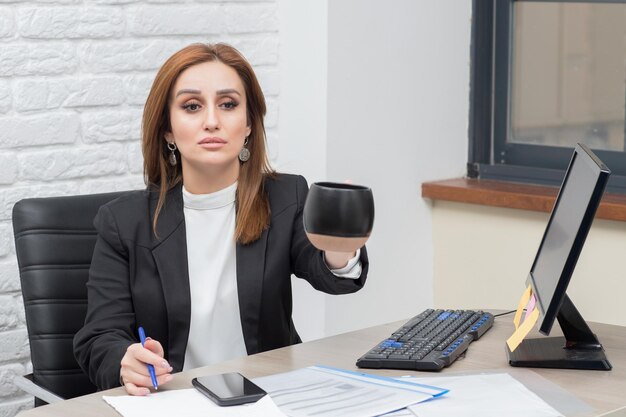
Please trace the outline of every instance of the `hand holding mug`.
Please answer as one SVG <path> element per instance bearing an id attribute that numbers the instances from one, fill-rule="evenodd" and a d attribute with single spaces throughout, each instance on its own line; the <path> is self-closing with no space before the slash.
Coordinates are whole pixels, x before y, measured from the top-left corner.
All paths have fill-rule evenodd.
<path id="1" fill-rule="evenodd" d="M 303 217 L 304 226 L 307 236 L 313 245 L 320 250 L 334 252 L 353 252 L 362 247 L 368 239 L 372 231 L 374 219 L 374 205 L 372 192 L 370 188 L 358 185 L 342 183 L 320 182 L 312 184 L 305 203 Z"/>

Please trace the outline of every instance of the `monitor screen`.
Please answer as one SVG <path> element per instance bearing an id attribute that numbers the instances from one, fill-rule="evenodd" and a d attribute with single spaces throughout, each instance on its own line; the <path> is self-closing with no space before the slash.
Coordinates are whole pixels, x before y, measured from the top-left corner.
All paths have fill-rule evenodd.
<path id="1" fill-rule="evenodd" d="M 540 246 L 530 272 L 530 280 L 543 318 L 538 328 L 543 333 L 548 335 L 560 306 L 567 287 L 602 195 L 610 171 L 591 151 L 579 145 L 575 150 L 554 206 Z"/>
<path id="2" fill-rule="evenodd" d="M 558 321 L 564 336 L 525 339 L 512 351 L 507 348 L 509 363 L 513 366 L 608 370 L 611 366 L 598 339 L 593 333 L 566 293 L 567 288 L 607 183 L 611 171 L 584 145 L 578 144 L 575 149 L 556 200 L 540 245 L 528 278 L 540 312 L 539 331 L 545 335 L 549 334 L 556 318 Z"/>

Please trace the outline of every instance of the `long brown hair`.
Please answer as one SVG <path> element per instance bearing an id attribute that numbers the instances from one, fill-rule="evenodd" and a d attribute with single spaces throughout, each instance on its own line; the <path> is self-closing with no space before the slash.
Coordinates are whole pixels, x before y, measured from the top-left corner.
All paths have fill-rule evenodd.
<path id="1" fill-rule="evenodd" d="M 219 44 L 192 44 L 177 52 L 167 60 L 157 73 L 144 108 L 142 127 L 142 148 L 144 160 L 144 176 L 147 187 L 159 189 L 159 196 L 152 225 L 155 236 L 158 217 L 164 205 L 167 192 L 182 181 L 182 168 L 180 162 L 173 167 L 168 161 L 169 152 L 165 139 L 165 133 L 171 130 L 169 108 L 171 92 L 178 77 L 185 70 L 194 65 L 206 62 L 219 61 L 232 68 L 237 72 L 244 85 L 246 96 L 247 119 L 251 129 L 248 144 L 251 159 L 241 164 L 236 195 L 237 215 L 235 234 L 236 240 L 244 245 L 258 239 L 269 224 L 270 212 L 269 203 L 263 187 L 265 177 L 274 173 L 269 163 L 266 149 L 264 119 L 266 112 L 265 98 L 255 74 L 250 64 L 236 49 L 229 45 Z"/>

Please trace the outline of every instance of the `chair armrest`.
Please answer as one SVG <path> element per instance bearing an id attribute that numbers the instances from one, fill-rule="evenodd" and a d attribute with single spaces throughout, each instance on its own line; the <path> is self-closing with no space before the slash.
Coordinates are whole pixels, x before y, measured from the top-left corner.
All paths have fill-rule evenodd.
<path id="1" fill-rule="evenodd" d="M 52 403 L 59 402 L 65 399 L 40 386 L 33 382 L 33 374 L 29 374 L 24 376 L 15 376 L 14 381 L 15 385 L 24 391 L 50 404 Z"/>

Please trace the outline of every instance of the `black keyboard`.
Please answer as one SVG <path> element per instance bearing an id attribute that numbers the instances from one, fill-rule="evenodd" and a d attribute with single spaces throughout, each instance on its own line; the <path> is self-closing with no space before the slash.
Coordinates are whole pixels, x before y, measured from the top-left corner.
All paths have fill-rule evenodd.
<path id="1" fill-rule="evenodd" d="M 437 371 L 449 365 L 466 351 L 471 342 L 478 339 L 493 325 L 494 315 L 482 311 L 460 310 L 438 310 L 428 309 L 411 319 L 387 338 L 357 360 L 356 365 L 362 368 L 380 368 L 403 369 Z"/>

